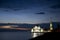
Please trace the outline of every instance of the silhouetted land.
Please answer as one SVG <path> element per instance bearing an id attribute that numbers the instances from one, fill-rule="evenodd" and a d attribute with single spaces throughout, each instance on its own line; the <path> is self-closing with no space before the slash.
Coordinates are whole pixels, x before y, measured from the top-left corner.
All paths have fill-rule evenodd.
<path id="1" fill-rule="evenodd" d="M 50 25 L 50 23 L 42 23 L 36 24 L 32 24 L 22 23 L 24 24 L 18 23 L 0 23 L 0 26 L 12 25 L 14 25 L 20 27 L 27 28 L 31 28 L 35 26 L 35 25 L 39 25 L 43 28 L 48 29 Z M 60 26 L 60 22 L 53 22 L 53 27 L 56 28 L 57 26 L 58 23 Z"/>
<path id="2" fill-rule="evenodd" d="M 25 28 L 31 28 L 35 26 L 36 25 L 40 25 L 41 27 L 42 28 L 46 30 L 48 30 L 50 25 L 50 23 L 46 23 L 34 24 L 30 24 L 22 23 L 24 24 L 18 23 L 19 24 L 15 23 L 0 23 L 0 26 L 12 25 L 15 25 L 13 26 L 17 28 L 18 27 L 22 28 L 20 27 Z M 56 30 L 60 29 L 60 22 L 53 22 L 52 21 L 54 30 Z M 0 31 L 10 31 L 10 29 L 0 29 Z M 16 30 L 12 29 L 14 31 L 18 31 L 20 30 Z"/>
<path id="3" fill-rule="evenodd" d="M 60 40 L 60 24 L 57 23 L 57 28 L 53 30 L 52 31 L 52 32 L 45 33 L 44 35 L 33 38 L 29 39 L 32 40 Z"/>
<path id="4" fill-rule="evenodd" d="M 60 40 L 60 33 L 58 32 L 51 32 L 49 33 L 45 33 L 44 35 L 40 36 L 39 36 L 35 38 L 29 39 L 32 40 Z"/>

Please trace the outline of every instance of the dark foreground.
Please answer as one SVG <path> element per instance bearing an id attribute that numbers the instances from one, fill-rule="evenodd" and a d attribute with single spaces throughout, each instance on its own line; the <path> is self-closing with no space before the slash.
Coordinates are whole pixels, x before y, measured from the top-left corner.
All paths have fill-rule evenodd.
<path id="1" fill-rule="evenodd" d="M 58 32 L 52 32 L 50 33 L 45 33 L 44 35 L 40 36 L 39 36 L 35 38 L 29 39 L 32 40 L 60 40 L 60 33 Z"/>

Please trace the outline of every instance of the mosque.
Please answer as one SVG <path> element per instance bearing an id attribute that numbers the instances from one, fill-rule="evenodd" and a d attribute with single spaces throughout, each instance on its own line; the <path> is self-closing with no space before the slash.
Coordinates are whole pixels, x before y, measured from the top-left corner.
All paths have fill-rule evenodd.
<path id="1" fill-rule="evenodd" d="M 53 28 L 52 21 L 50 21 L 50 28 L 47 30 L 45 30 L 39 26 L 36 26 L 31 29 L 32 35 L 33 38 L 44 34 L 44 33 L 51 32 L 52 32 Z"/>

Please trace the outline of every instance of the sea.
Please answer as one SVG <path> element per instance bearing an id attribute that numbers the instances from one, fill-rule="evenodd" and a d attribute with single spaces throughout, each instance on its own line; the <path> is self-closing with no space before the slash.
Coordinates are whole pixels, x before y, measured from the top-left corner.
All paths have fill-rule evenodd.
<path id="1" fill-rule="evenodd" d="M 28 40 L 32 38 L 31 32 L 29 31 L 20 31 L 18 32 L 0 32 L 0 40 Z"/>
<path id="2" fill-rule="evenodd" d="M 31 31 L 12 31 L 10 32 L 1 30 L 3 31 L 2 33 L 0 28 L 0 40 L 28 40 L 32 38 L 32 34 Z M 35 26 L 36 25 L 28 24 L 8 24 L 11 25 L 16 25 L 14 26 L 19 25 L 17 26 L 22 27 L 25 28 L 23 27 L 30 28 L 31 28 Z M 43 28 L 44 26 L 44 28 L 48 28 L 49 27 L 49 23 L 45 24 L 41 24 L 40 26 Z M 53 23 L 54 28 L 58 27 L 57 26 L 56 23 Z M 7 24 L 1 24 L 0 22 L 0 26 L 9 25 Z M 58 24 L 60 25 L 60 21 Z"/>

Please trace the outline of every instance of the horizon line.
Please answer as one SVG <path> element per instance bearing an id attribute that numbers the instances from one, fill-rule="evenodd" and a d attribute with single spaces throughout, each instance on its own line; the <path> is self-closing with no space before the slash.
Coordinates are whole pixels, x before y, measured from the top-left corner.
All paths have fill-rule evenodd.
<path id="1" fill-rule="evenodd" d="M 43 24 L 41 23 L 9 23 L 12 24 Z M 46 23 L 51 23 L 49 22 L 43 22 Z M 8 22 L 7 24 L 9 24 Z"/>

